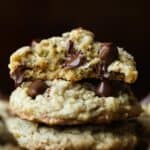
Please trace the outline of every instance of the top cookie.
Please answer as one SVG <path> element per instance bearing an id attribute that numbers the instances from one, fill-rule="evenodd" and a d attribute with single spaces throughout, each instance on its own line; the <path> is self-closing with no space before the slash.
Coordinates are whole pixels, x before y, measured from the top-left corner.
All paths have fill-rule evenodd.
<path id="1" fill-rule="evenodd" d="M 94 35 L 92 32 L 85 30 L 81 28 L 78 28 L 66 33 L 65 33 L 60 37 L 54 37 L 47 39 L 43 40 L 39 43 L 35 42 L 32 42 L 31 46 L 26 46 L 21 48 L 11 55 L 9 67 L 10 69 L 10 74 L 17 84 L 20 84 L 23 80 L 30 79 L 39 79 L 46 80 L 59 79 L 63 79 L 68 80 L 73 82 L 88 78 L 103 78 L 103 77 L 115 80 L 121 80 L 128 83 L 133 83 L 137 78 L 138 73 L 136 69 L 136 65 L 134 59 L 131 55 L 121 48 L 117 47 L 111 43 L 102 43 L 94 41 Z"/>

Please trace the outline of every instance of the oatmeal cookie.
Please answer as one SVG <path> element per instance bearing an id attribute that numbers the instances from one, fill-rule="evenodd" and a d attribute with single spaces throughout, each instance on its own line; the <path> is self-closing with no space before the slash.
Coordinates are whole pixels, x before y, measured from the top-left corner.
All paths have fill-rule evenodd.
<path id="1" fill-rule="evenodd" d="M 105 42 L 96 42 L 94 39 L 94 34 L 91 32 L 86 30 L 79 28 L 63 34 L 61 37 L 54 37 L 47 39 L 42 40 L 38 43 L 34 41 L 31 46 L 26 46 L 21 48 L 12 54 L 10 58 L 10 63 L 9 65 L 11 78 L 15 80 L 16 84 L 21 84 L 24 80 L 37 79 L 47 80 L 60 79 L 64 79 L 73 82 L 88 78 L 103 78 L 103 77 L 115 80 L 121 80 L 128 83 L 133 83 L 137 78 L 138 73 L 136 69 L 136 65 L 133 56 L 132 56 L 122 48 L 120 48 L 111 43 Z"/>
<path id="2" fill-rule="evenodd" d="M 17 118 L 11 118 L 7 123 L 10 131 L 16 138 L 18 142 L 21 146 L 30 150 L 84 150 L 119 150 L 134 150 L 134 148 L 138 142 L 138 138 L 135 131 L 134 126 L 134 125 L 129 123 L 117 124 L 112 124 L 108 126 L 92 126 L 88 125 L 84 126 L 65 127 L 61 126 L 54 127 L 46 126 L 44 125 L 31 122 Z"/>
<path id="3" fill-rule="evenodd" d="M 91 82 L 73 83 L 69 81 L 58 79 L 51 81 L 45 81 L 37 80 L 30 82 L 25 82 L 15 90 L 12 94 L 10 98 L 10 108 L 13 113 L 19 116 L 24 119 L 41 122 L 51 125 L 56 124 L 80 124 L 89 122 L 96 123 L 104 123 L 113 121 L 118 120 L 126 120 L 126 119 L 138 116 L 141 111 L 140 106 L 137 101 L 132 92 L 124 85 L 116 85 L 109 81 L 104 80 L 99 84 L 94 83 L 93 86 Z M 117 87 L 118 89 L 114 89 Z"/>

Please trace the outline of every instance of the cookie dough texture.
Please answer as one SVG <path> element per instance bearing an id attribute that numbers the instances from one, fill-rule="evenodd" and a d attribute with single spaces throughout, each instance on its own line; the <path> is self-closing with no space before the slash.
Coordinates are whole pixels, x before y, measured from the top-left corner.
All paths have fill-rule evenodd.
<path id="1" fill-rule="evenodd" d="M 8 101 L 4 100 L 1 100 L 0 98 L 0 113 L 1 119 L 4 119 L 8 117 L 9 116 L 8 113 Z"/>
<path id="2" fill-rule="evenodd" d="M 122 150 L 129 149 L 127 150 L 134 149 L 134 148 L 138 141 L 138 139 L 136 135 L 132 126 L 127 124 L 119 126 L 108 127 L 98 126 L 93 126 L 61 127 L 50 127 L 39 125 L 41 124 L 34 123 L 16 118 L 11 118 L 7 123 L 9 127 L 9 129 L 13 134 L 16 138 L 18 142 L 21 146 L 31 150 L 58 150 L 56 149 L 63 150 L 113 150 Z"/>
<path id="3" fill-rule="evenodd" d="M 99 76 L 95 70 L 96 66 L 103 60 L 100 60 L 99 54 L 101 43 L 94 41 L 94 34 L 91 32 L 80 28 L 72 30 L 73 31 L 65 33 L 60 37 L 54 37 L 47 39 L 40 41 L 42 42 L 32 44 L 32 46 L 26 46 L 21 48 L 11 55 L 9 67 L 10 69 L 10 74 L 13 74 L 20 66 L 24 68 L 22 72 L 25 79 L 37 79 L 50 80 L 54 79 L 59 78 L 71 81 L 78 81 L 87 78 L 99 78 Z M 107 70 L 108 74 L 108 78 L 116 79 L 119 80 L 123 80 L 128 83 L 133 83 L 137 78 L 138 73 L 136 69 L 136 65 L 133 57 L 123 49 L 118 47 L 118 51 L 119 55 L 118 59 L 114 61 L 108 66 Z M 81 65 L 77 67 L 71 68 L 66 68 L 61 66 L 66 59 L 66 55 L 68 52 L 68 44 L 71 40 L 73 43 L 74 50 L 76 53 L 80 51 L 87 61 Z"/>
<path id="4" fill-rule="evenodd" d="M 8 145 L 0 145 L 0 150 L 24 150 L 20 148 L 11 144 L 6 144 Z"/>
<path id="5" fill-rule="evenodd" d="M 150 103 L 145 103 L 147 104 L 141 104 L 142 106 L 143 111 L 139 117 L 138 118 L 138 119 L 141 123 L 149 132 L 149 139 L 150 139 Z M 149 140 L 149 144 L 150 144 L 150 140 Z"/>
<path id="6" fill-rule="evenodd" d="M 8 120 L 8 113 L 7 111 L 8 107 L 8 103 L 4 101 L 1 101 L 0 99 L 0 118 L 1 116 L 0 125 L 0 150 L 22 150 L 22 149 L 18 147 L 14 138 L 8 130 L 5 122 L 6 120 L 7 118 Z"/>
<path id="7" fill-rule="evenodd" d="M 145 115 L 149 116 L 150 119 L 150 103 L 150 102 L 146 104 L 142 104 L 143 114 L 144 115 Z"/>
<path id="8" fill-rule="evenodd" d="M 1 101 L 0 102 L 0 146 L 2 142 L 2 144 L 5 143 L 9 142 L 8 143 L 10 142 L 14 143 L 14 141 L 13 136 L 9 133 L 5 124 L 5 118 L 9 117 L 8 116 L 7 112 L 6 111 L 7 107 L 8 109 L 8 103 Z"/>
<path id="9" fill-rule="evenodd" d="M 14 143 L 14 140 L 12 136 L 8 131 L 6 127 L 4 122 L 1 120 L 0 123 L 0 146 L 1 144 L 4 145 L 8 143 L 6 142 L 11 143 L 11 142 Z"/>
<path id="10" fill-rule="evenodd" d="M 88 89 L 82 84 L 76 83 L 72 83 L 68 81 L 62 80 L 55 80 L 51 81 L 47 81 L 45 82 L 48 86 L 47 90 L 42 94 L 38 95 L 34 98 L 28 96 L 27 92 L 30 82 L 25 82 L 13 92 L 10 98 L 10 108 L 13 113 L 18 115 L 22 118 L 28 120 L 42 122 L 50 125 L 55 124 L 80 124 L 88 122 L 97 123 L 103 123 L 110 122 L 114 120 L 124 120 L 128 118 L 138 116 L 141 110 L 140 107 L 137 103 L 135 98 L 132 93 L 125 93 L 118 90 L 118 97 L 99 97 L 95 95 L 95 92 Z"/>
<path id="11" fill-rule="evenodd" d="M 140 138 L 140 144 L 142 145 L 140 150 L 149 150 L 150 148 L 150 116 L 143 114 L 139 117 L 138 116 L 138 121 L 140 124 L 140 128 L 139 132 Z"/>

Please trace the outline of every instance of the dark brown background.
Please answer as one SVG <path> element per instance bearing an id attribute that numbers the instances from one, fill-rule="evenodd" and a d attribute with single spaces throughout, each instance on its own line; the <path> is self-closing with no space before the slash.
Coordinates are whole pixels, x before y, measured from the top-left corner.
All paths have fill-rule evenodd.
<path id="1" fill-rule="evenodd" d="M 139 78 L 137 82 L 133 87 L 136 92 L 140 97 L 145 95 L 149 92 L 150 86 L 150 75 L 149 71 L 150 59 L 150 23 L 149 6 L 148 1 L 128 0 L 123 1 L 123 0 L 118 1 L 114 0 L 105 0 L 79 1 L 71 0 L 66 1 L 62 0 L 58 1 L 50 0 L 45 0 L 41 1 L 35 0 L 11 0 L 2 0 L 0 3 L 0 42 L 1 46 L 0 55 L 0 90 L 5 93 L 9 94 L 13 87 L 13 82 L 9 79 L 7 66 L 10 54 L 19 47 L 23 45 L 30 44 L 31 40 L 37 38 L 44 38 L 49 37 L 53 35 L 57 35 L 72 28 L 81 26 L 91 30 L 95 32 L 97 40 L 104 41 L 113 41 L 129 50 L 136 58 L 139 72 L 140 70 Z"/>

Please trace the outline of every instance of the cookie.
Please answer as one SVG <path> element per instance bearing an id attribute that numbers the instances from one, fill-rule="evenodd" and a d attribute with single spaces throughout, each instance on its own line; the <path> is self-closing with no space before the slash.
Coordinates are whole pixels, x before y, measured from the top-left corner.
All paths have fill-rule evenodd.
<path id="1" fill-rule="evenodd" d="M 14 140 L 12 136 L 8 131 L 6 127 L 4 122 L 1 120 L 0 121 L 0 145 L 4 145 L 8 143 L 6 142 L 10 143 L 8 142 L 13 143 L 14 143 Z"/>
<path id="2" fill-rule="evenodd" d="M 150 95 L 147 95 L 146 97 L 141 100 L 142 113 L 141 114 L 138 118 L 138 122 L 139 122 L 141 126 L 140 127 L 141 131 L 140 133 L 141 137 L 142 145 L 139 150 L 150 150 Z"/>
<path id="3" fill-rule="evenodd" d="M 21 48 L 12 54 L 10 59 L 10 63 L 9 65 L 11 78 L 15 81 L 17 85 L 22 83 L 23 81 L 33 79 L 33 80 L 40 79 L 45 80 L 62 79 L 74 82 L 89 78 L 95 78 L 100 79 L 104 77 L 115 80 L 121 80 L 128 83 L 133 83 L 137 78 L 138 73 L 136 69 L 136 65 L 133 56 L 132 56 L 122 48 L 116 47 L 114 44 L 106 42 L 104 43 L 94 41 L 94 34 L 91 32 L 80 28 L 72 30 L 73 31 L 65 33 L 60 37 L 53 37 L 48 39 L 42 40 L 38 43 L 39 42 L 32 42 L 31 46 L 26 46 Z"/>
<path id="4" fill-rule="evenodd" d="M 67 127 L 61 126 L 54 127 L 46 126 L 44 125 L 31 122 L 17 118 L 11 118 L 7 123 L 10 131 L 16 138 L 18 142 L 21 146 L 30 150 L 39 150 L 37 149 L 44 150 L 78 150 L 113 150 L 122 150 L 129 149 L 127 150 L 133 149 L 138 142 L 138 138 L 134 130 L 134 125 L 132 124 L 127 123 L 119 124 L 113 124 L 108 126 L 92 126 L 88 125 L 84 126 L 71 126 Z"/>
<path id="5" fill-rule="evenodd" d="M 149 150 L 150 148 L 150 116 L 143 114 L 139 117 L 138 118 L 138 122 L 140 125 L 139 136 L 140 134 L 140 142 L 138 147 L 139 149 L 137 150 Z"/>
<path id="6" fill-rule="evenodd" d="M 7 127 L 6 127 L 4 119 L 7 115 L 6 109 L 8 105 L 8 103 L 1 101 L 0 102 L 0 145 L 3 144 L 7 144 L 7 142 L 10 143 L 8 142 L 13 143 L 14 143 L 14 139 L 12 135 L 8 132 Z"/>
<path id="7" fill-rule="evenodd" d="M 139 105 L 137 104 L 136 99 L 130 89 L 126 86 L 124 84 L 118 83 L 117 84 L 110 81 L 105 80 L 100 83 L 92 83 L 92 81 L 76 83 L 73 83 L 69 81 L 58 79 L 51 81 L 45 81 L 37 80 L 30 82 L 25 82 L 13 92 L 10 98 L 10 108 L 13 113 L 19 116 L 24 119 L 41 122 L 51 125 L 57 124 L 61 125 L 68 124 L 81 124 L 89 122 L 96 123 L 106 123 L 117 120 L 126 120 L 126 119 L 138 116 L 141 110 Z"/>
<path id="8" fill-rule="evenodd" d="M 8 118 L 7 107 L 8 109 L 8 103 L 3 101 L 0 101 L 0 150 L 22 150 L 22 149 L 18 147 L 16 142 L 14 138 L 10 132 L 9 132 L 5 123 L 5 119 Z"/>
<path id="9" fill-rule="evenodd" d="M 0 150 L 24 150 L 22 149 L 17 146 L 11 144 L 8 144 L 4 145 L 0 145 Z"/>

